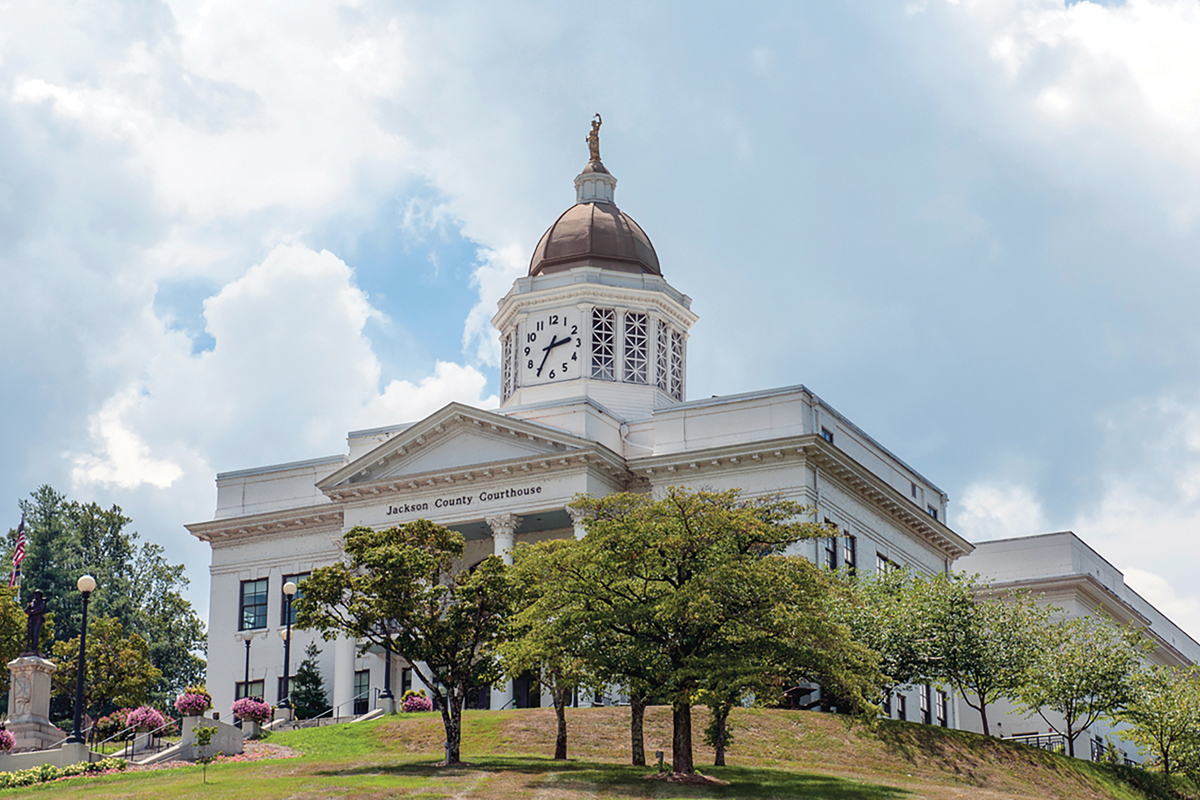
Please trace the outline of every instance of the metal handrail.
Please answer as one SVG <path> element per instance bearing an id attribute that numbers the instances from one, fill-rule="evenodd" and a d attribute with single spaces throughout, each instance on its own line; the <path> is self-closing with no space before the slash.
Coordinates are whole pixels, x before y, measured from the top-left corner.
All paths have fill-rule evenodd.
<path id="1" fill-rule="evenodd" d="M 349 700 L 329 709 L 314 717 L 304 720 L 292 720 L 293 723 L 315 723 L 325 717 L 338 718 L 339 715 L 334 715 L 334 712 L 347 705 L 362 699 L 371 697 L 369 689 L 356 695 Z M 311 725 L 305 725 L 306 728 Z"/>
<path id="2" fill-rule="evenodd" d="M 123 757 L 128 758 L 132 755 L 132 748 L 136 740 L 136 736 L 128 738 L 127 734 L 132 731 L 136 734 L 136 730 L 136 726 L 127 726 L 126 728 L 102 741 L 94 744 L 95 747 L 101 748 L 106 744 L 122 736 L 125 743 Z M 143 734 L 149 737 L 157 736 L 161 740 L 161 732 L 167 728 L 172 726 L 179 725 L 181 721 L 179 719 L 168 717 L 167 722 L 160 726 Z"/>
<path id="3" fill-rule="evenodd" d="M 67 740 L 71 738 L 71 734 L 51 744 L 47 749 L 54 749 L 59 747 L 64 744 Z M 94 729 L 94 722 L 93 725 L 86 727 L 81 733 L 86 743 L 87 739 L 88 740 L 90 732 Z"/>

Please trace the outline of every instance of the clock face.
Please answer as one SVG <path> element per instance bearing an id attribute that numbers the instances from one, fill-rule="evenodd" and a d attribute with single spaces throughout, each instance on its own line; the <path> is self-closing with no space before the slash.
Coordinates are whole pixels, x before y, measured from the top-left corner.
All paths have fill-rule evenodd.
<path id="1" fill-rule="evenodd" d="M 569 310 L 535 314 L 527 318 L 521 334 L 518 353 L 521 367 L 521 385 L 530 385 L 554 382 L 577 378 L 582 375 L 582 342 L 583 334 L 580 312 L 574 308 Z"/>

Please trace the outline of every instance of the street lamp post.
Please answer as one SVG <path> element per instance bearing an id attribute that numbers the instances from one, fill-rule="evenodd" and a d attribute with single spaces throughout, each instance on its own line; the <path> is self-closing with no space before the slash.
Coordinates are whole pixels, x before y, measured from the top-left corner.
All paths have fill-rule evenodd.
<path id="1" fill-rule="evenodd" d="M 88 608 L 90 594 L 95 590 L 97 583 L 92 576 L 85 574 L 77 580 L 77 589 L 81 592 L 82 604 L 82 617 L 77 670 L 76 693 L 74 710 L 73 731 L 65 742 L 73 744 L 86 742 L 81 730 L 83 711 L 83 696 Z"/>
<path id="2" fill-rule="evenodd" d="M 283 591 L 285 595 L 287 604 L 286 617 L 286 632 L 284 642 L 284 667 L 283 672 L 285 695 L 278 703 L 279 707 L 291 709 L 292 705 L 290 698 L 290 650 L 292 619 L 292 603 L 298 587 L 294 582 L 288 581 L 283 586 Z"/>
<path id="3" fill-rule="evenodd" d="M 251 642 L 255 635 L 252 630 L 247 630 L 239 632 L 239 637 L 242 638 L 245 644 L 245 664 L 243 688 L 243 696 L 250 697 L 250 658 Z"/>

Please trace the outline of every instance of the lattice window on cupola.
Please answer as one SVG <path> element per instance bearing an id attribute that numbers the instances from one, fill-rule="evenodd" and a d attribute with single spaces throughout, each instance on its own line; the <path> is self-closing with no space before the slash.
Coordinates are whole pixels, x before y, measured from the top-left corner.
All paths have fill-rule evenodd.
<path id="1" fill-rule="evenodd" d="M 514 394 L 514 381 L 512 333 L 503 338 L 502 355 L 502 373 L 501 377 L 502 389 L 502 402 L 506 401 Z"/>
<path id="2" fill-rule="evenodd" d="M 656 373 L 656 381 L 658 389 L 669 394 L 670 379 L 669 360 L 670 355 L 669 344 L 669 329 L 667 323 L 660 320 L 657 324 Z"/>
<path id="3" fill-rule="evenodd" d="M 624 361 L 623 380 L 628 383 L 643 384 L 648 383 L 648 351 L 647 318 L 645 314 L 635 313 L 626 313 L 624 319 Z"/>
<path id="4" fill-rule="evenodd" d="M 673 329 L 670 332 L 671 347 L 670 382 L 670 394 L 673 399 L 682 402 L 684 391 L 684 343 L 683 334 Z"/>
<path id="5" fill-rule="evenodd" d="M 615 380 L 615 361 L 616 319 L 615 310 L 597 308 L 592 311 L 592 364 L 591 374 L 593 378 L 605 380 Z"/>

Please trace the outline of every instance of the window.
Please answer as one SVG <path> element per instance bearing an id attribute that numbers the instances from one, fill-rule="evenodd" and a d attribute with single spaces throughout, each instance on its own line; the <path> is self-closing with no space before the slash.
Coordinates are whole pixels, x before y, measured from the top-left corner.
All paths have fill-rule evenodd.
<path id="1" fill-rule="evenodd" d="M 501 378 L 502 398 L 502 402 L 507 401 L 512 395 L 515 389 L 514 382 L 513 355 L 512 336 L 511 334 L 503 338 L 502 353 Z"/>
<path id="2" fill-rule="evenodd" d="M 927 507 L 927 511 L 931 517 L 933 517 L 936 521 L 938 518 L 938 510 L 933 506 L 931 505 Z"/>
<path id="3" fill-rule="evenodd" d="M 834 536 L 824 538 L 824 566 L 830 570 L 836 570 L 838 567 L 838 537 Z"/>
<path id="4" fill-rule="evenodd" d="M 907 721 L 907 699 L 905 695 L 898 693 L 896 697 L 897 717 L 900 721 Z"/>
<path id="5" fill-rule="evenodd" d="M 842 538 L 842 566 L 852 575 L 856 573 L 857 565 L 857 548 L 856 537 L 847 533 Z"/>
<path id="6" fill-rule="evenodd" d="M 887 574 L 900 569 L 900 565 L 888 558 L 882 555 L 877 553 L 877 573 L 883 574 Z"/>
<path id="7" fill-rule="evenodd" d="M 401 698 L 405 692 L 406 692 L 413 688 L 413 683 L 412 679 L 413 675 L 411 667 L 404 667 L 401 671 L 400 692 Z"/>
<path id="8" fill-rule="evenodd" d="M 285 698 L 290 698 L 290 680 L 280 677 L 277 680 L 277 704 Z"/>
<path id="9" fill-rule="evenodd" d="M 288 608 L 287 597 L 282 591 L 282 585 L 290 581 L 297 583 L 298 589 L 293 598 L 292 612 L 290 621 L 294 626 L 296 609 L 295 604 L 303 595 L 302 582 L 305 578 L 309 577 L 310 573 L 305 573 L 290 575 L 284 575 L 281 585 L 280 625 L 287 625 L 289 621 L 288 618 Z"/>
<path id="10" fill-rule="evenodd" d="M 647 384 L 648 380 L 648 352 L 647 319 L 646 314 L 628 313 L 624 317 L 624 359 L 623 380 L 628 383 Z"/>
<path id="11" fill-rule="evenodd" d="M 936 695 L 936 720 L 938 725 L 942 727 L 947 727 L 947 693 L 941 690 L 937 690 Z"/>
<path id="12" fill-rule="evenodd" d="M 912 498 L 917 499 L 917 486 L 914 482 L 910 482 L 911 494 Z"/>
<path id="13" fill-rule="evenodd" d="M 684 341 L 681 333 L 673 329 L 670 332 L 671 354 L 670 394 L 673 399 L 682 402 L 684 394 Z"/>
<path id="14" fill-rule="evenodd" d="M 892 714 L 892 693 L 889 691 L 884 693 L 881 703 L 882 710 L 887 717 L 890 718 Z"/>
<path id="15" fill-rule="evenodd" d="M 268 579 L 264 578 L 259 580 L 241 581 L 241 589 L 239 623 L 239 630 L 244 630 L 265 628 L 267 623 L 267 611 Z"/>
<path id="16" fill-rule="evenodd" d="M 615 380 L 615 311 L 611 309 L 605 309 L 595 308 L 592 313 L 592 362 L 591 377 L 606 380 Z"/>
<path id="17" fill-rule="evenodd" d="M 921 686 L 919 691 L 920 699 L 921 722 L 928 725 L 932 723 L 930 704 L 931 687 L 929 685 Z"/>
<path id="18" fill-rule="evenodd" d="M 244 682 L 236 682 L 235 687 L 235 700 L 241 699 L 248 696 L 263 699 L 264 687 L 264 680 L 258 680 L 256 681 L 250 681 L 248 684 Z"/>
<path id="19" fill-rule="evenodd" d="M 665 393 L 669 393 L 670 381 L 669 361 L 670 355 L 668 325 L 660 320 L 657 324 L 657 349 L 656 356 L 657 366 L 656 373 L 657 387 Z"/>
<path id="20" fill-rule="evenodd" d="M 823 427 L 820 430 L 820 434 L 821 438 L 828 442 L 832 444 L 834 441 L 834 433 L 827 428 Z"/>
<path id="21" fill-rule="evenodd" d="M 354 694 L 353 713 L 355 716 L 366 714 L 369 708 L 370 680 L 370 674 L 369 670 L 361 670 L 354 673 Z"/>

